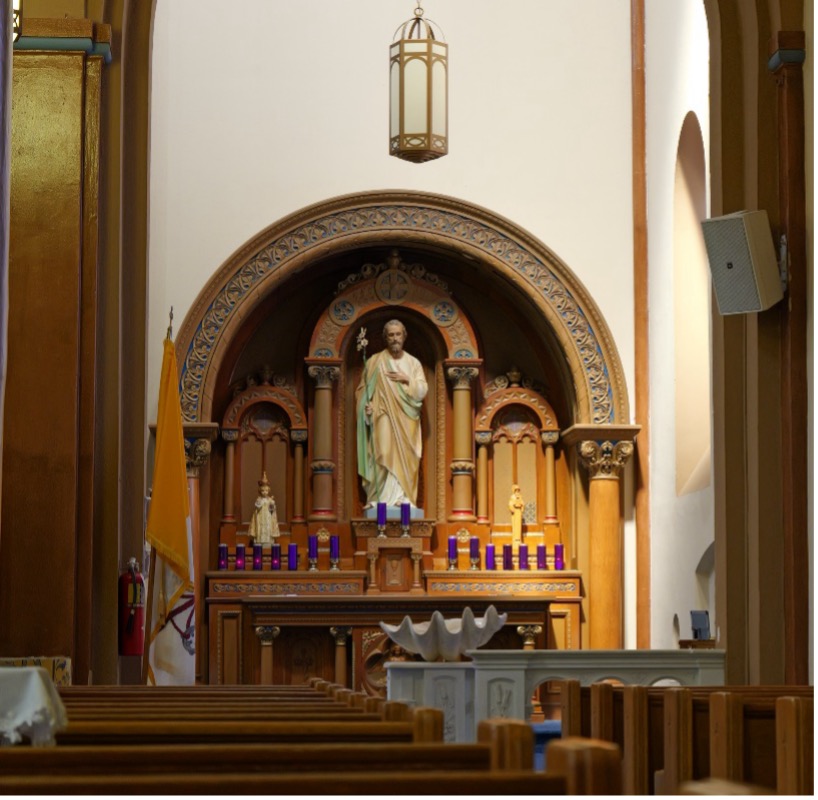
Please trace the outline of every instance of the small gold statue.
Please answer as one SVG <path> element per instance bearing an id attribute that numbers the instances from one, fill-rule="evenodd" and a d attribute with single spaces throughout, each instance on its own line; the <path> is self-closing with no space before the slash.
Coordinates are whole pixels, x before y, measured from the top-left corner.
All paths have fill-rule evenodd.
<path id="1" fill-rule="evenodd" d="M 248 533 L 252 541 L 257 544 L 269 544 L 280 536 L 275 500 L 270 494 L 270 487 L 265 470 L 259 483 L 259 495 L 256 500 L 254 510 L 249 524 Z"/>
<path id="2" fill-rule="evenodd" d="M 515 545 L 522 541 L 522 523 L 524 503 L 519 485 L 515 484 L 512 487 L 512 492 L 508 505 L 511 516 L 512 541 Z"/>

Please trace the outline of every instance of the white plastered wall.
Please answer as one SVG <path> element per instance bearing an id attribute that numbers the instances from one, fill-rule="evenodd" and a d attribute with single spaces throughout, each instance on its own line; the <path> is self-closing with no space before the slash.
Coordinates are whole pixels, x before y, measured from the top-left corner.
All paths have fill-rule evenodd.
<path id="1" fill-rule="evenodd" d="M 709 132 L 708 91 L 709 49 L 706 17 L 703 2 L 668 3 L 664 0 L 646 0 L 647 158 L 649 221 L 650 395 L 651 454 L 651 643 L 654 648 L 675 648 L 678 638 L 691 639 L 690 610 L 706 608 L 713 595 L 697 576 L 696 569 L 714 538 L 714 509 L 712 472 L 708 487 L 676 496 L 676 421 L 674 306 L 674 192 L 679 139 L 686 115 L 693 111 L 701 128 L 709 188 Z M 715 634 L 714 608 L 710 605 L 711 629 Z M 702 363 L 699 368 L 710 373 L 710 363 Z"/>
<path id="2" fill-rule="evenodd" d="M 412 14 L 415 4 L 407 0 L 276 0 L 157 0 L 152 57 L 149 264 L 148 419 L 155 420 L 162 341 L 171 304 L 178 326 L 201 288 L 230 254 L 265 227 L 302 207 L 350 192 L 383 189 L 413 189 L 449 195 L 484 207 L 522 226 L 549 246 L 581 279 L 605 315 L 621 358 L 631 399 L 634 385 L 632 226 L 630 0 L 514 0 L 499 7 L 495 0 L 426 0 L 424 10 L 443 30 L 450 48 L 450 155 L 420 166 L 388 156 L 388 47 L 397 26 Z M 633 522 L 626 522 L 626 645 L 635 645 Z"/>

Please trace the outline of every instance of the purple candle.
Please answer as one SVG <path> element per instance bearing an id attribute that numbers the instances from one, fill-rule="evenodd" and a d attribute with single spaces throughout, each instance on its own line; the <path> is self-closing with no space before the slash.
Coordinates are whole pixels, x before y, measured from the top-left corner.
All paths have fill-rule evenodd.
<path id="1" fill-rule="evenodd" d="M 308 535 L 308 558 L 311 560 L 317 560 L 318 556 L 318 539 L 317 535 Z"/>
<path id="2" fill-rule="evenodd" d="M 293 543 L 288 545 L 288 570 L 296 570 L 298 565 L 298 553 L 297 544 Z"/>
<path id="3" fill-rule="evenodd" d="M 513 556 L 512 545 L 506 543 L 503 547 L 503 570 L 513 570 Z"/>
<path id="4" fill-rule="evenodd" d="M 555 544 L 554 568 L 557 570 L 562 570 L 565 568 L 564 557 L 564 544 Z"/>
<path id="5" fill-rule="evenodd" d="M 340 547 L 339 538 L 336 534 L 330 537 L 330 559 L 334 561 L 340 560 Z"/>
<path id="6" fill-rule="evenodd" d="M 448 539 L 448 557 L 449 561 L 456 561 L 458 556 L 457 551 L 457 536 L 450 536 Z"/>
<path id="7" fill-rule="evenodd" d="M 520 544 L 519 546 L 518 553 L 519 569 L 523 570 L 527 570 L 529 568 L 528 561 L 528 546 L 525 544 Z"/>
<path id="8" fill-rule="evenodd" d="M 217 565 L 219 570 L 226 570 L 228 567 L 228 549 L 227 544 L 218 544 L 218 560 Z"/>
<path id="9" fill-rule="evenodd" d="M 488 570 L 493 570 L 496 568 L 495 557 L 495 545 L 490 543 L 486 545 L 485 562 L 485 568 Z"/>
<path id="10" fill-rule="evenodd" d="M 253 570 L 261 570 L 263 567 L 262 544 L 253 544 Z"/>
<path id="11" fill-rule="evenodd" d="M 380 502 L 377 505 L 377 526 L 386 526 L 386 503 Z"/>
<path id="12" fill-rule="evenodd" d="M 401 503 L 401 526 L 405 528 L 410 526 L 410 503 Z"/>
<path id="13" fill-rule="evenodd" d="M 480 543 L 478 537 L 470 537 L 470 559 L 479 559 L 480 551 Z"/>
<path id="14" fill-rule="evenodd" d="M 281 566 L 281 544 L 273 544 L 271 548 L 271 569 L 276 570 L 280 570 Z"/>
<path id="15" fill-rule="evenodd" d="M 547 569 L 547 555 L 546 546 L 542 544 L 537 545 L 537 569 L 543 570 Z"/>
<path id="16" fill-rule="evenodd" d="M 236 570 L 245 570 L 245 544 L 236 544 L 235 567 Z"/>

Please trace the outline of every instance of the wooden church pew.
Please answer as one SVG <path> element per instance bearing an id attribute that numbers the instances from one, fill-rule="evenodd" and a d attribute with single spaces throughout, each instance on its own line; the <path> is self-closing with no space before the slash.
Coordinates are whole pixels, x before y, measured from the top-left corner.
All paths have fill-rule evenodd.
<path id="1" fill-rule="evenodd" d="M 315 770 L 305 774 L 220 773 L 216 774 L 191 773 L 143 774 L 130 770 L 126 773 L 105 775 L 11 776 L 3 779 L 0 793 L 13 795 L 46 794 L 116 795 L 121 794 L 160 795 L 285 795 L 302 796 L 343 795 L 494 796 L 512 795 L 542 796 L 567 794 L 565 777 L 529 771 L 517 772 L 449 771 L 408 772 L 404 771 L 328 772 Z"/>
<path id="2" fill-rule="evenodd" d="M 580 687 L 577 681 L 564 681 L 561 695 L 564 735 L 592 736 L 619 744 L 623 754 L 623 788 L 626 794 L 646 794 L 676 786 L 682 782 L 711 774 L 710 698 L 714 693 L 724 692 L 727 687 L 653 687 L 598 684 Z M 814 689 L 804 686 L 729 686 L 730 691 L 766 706 L 768 715 L 777 698 L 787 693 L 811 698 Z M 767 781 L 771 772 L 769 764 L 775 757 L 775 746 L 771 744 L 761 758 Z"/>
<path id="3" fill-rule="evenodd" d="M 54 748 L 47 750 L 20 748 L 0 754 L 0 794 L 158 794 L 310 794 L 503 795 L 619 793 L 619 757 L 613 744 L 580 740 L 566 740 L 553 743 L 555 768 L 547 774 L 533 772 L 533 732 L 528 724 L 520 721 L 490 720 L 480 722 L 477 745 L 442 744 L 372 745 L 343 746 L 331 745 L 238 746 L 234 744 L 209 747 Z M 134 762 L 141 766 L 135 774 Z"/>

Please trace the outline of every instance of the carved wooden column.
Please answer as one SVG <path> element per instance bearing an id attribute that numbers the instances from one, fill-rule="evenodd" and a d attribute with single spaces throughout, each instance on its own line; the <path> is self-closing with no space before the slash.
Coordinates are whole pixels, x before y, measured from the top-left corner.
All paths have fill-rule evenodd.
<path id="1" fill-rule="evenodd" d="M 334 682 L 345 687 L 347 686 L 347 642 L 351 632 L 351 628 L 347 627 L 336 627 L 334 626 L 329 629 L 332 636 L 334 637 L 336 646 L 335 655 L 335 673 Z"/>
<path id="2" fill-rule="evenodd" d="M 473 488 L 474 468 L 472 438 L 473 434 L 472 396 L 471 383 L 479 375 L 475 364 L 471 362 L 464 364 L 453 362 L 447 362 L 447 376 L 454 383 L 453 400 L 453 441 L 451 470 L 452 476 L 452 510 L 449 516 L 449 521 L 475 521 L 473 506 Z"/>
<path id="3" fill-rule="evenodd" d="M 293 507 L 292 522 L 304 522 L 304 452 L 305 444 L 308 438 L 308 431 L 305 429 L 294 429 L 290 431 L 290 438 L 294 445 Z"/>
<path id="4" fill-rule="evenodd" d="M 553 524 L 557 523 L 556 496 L 555 445 L 560 437 L 557 431 L 542 431 L 541 438 L 545 446 L 545 516 L 544 520 L 545 524 Z"/>
<path id="5" fill-rule="evenodd" d="M 273 641 L 280 633 L 280 627 L 269 625 L 255 626 L 255 632 L 261 644 L 260 665 L 260 683 L 263 685 L 273 685 Z"/>
<path id="6" fill-rule="evenodd" d="M 622 513 L 620 499 L 620 476 L 622 469 L 634 451 L 633 439 L 639 430 L 639 426 L 574 426 L 564 433 L 563 440 L 576 445 L 579 456 L 589 473 L 589 545 L 590 559 L 588 581 L 590 644 L 591 649 L 621 649 L 623 645 L 623 595 Z"/>
<path id="7" fill-rule="evenodd" d="M 209 529 L 208 507 L 208 483 L 205 483 L 205 502 L 201 503 L 200 494 L 201 471 L 208 463 L 211 451 L 211 443 L 218 435 L 219 426 L 215 423 L 184 423 L 183 428 L 193 557 L 195 642 L 197 641 L 195 674 L 198 681 L 205 673 L 207 647 L 201 644 L 207 640 L 203 635 L 204 609 L 204 575 L 210 567 L 207 539 L 202 540 L 201 531 Z"/>
<path id="8" fill-rule="evenodd" d="M 336 520 L 333 499 L 333 479 L 335 468 L 333 449 L 332 425 L 333 421 L 332 412 L 333 405 L 332 388 L 333 384 L 340 376 L 340 362 L 315 361 L 309 360 L 308 374 L 316 381 L 314 405 L 312 477 L 312 509 L 310 515 L 311 520 Z"/>
<path id="9" fill-rule="evenodd" d="M 225 429 L 221 431 L 222 438 L 225 442 L 225 458 L 223 492 L 223 512 L 222 521 L 226 523 L 235 523 L 234 505 L 235 457 L 235 449 L 239 434 L 238 429 Z"/>
<path id="10" fill-rule="evenodd" d="M 489 523 L 488 510 L 488 448 L 491 442 L 492 434 L 490 430 L 488 431 L 477 431 L 475 434 L 475 440 L 477 447 L 477 523 Z"/>

